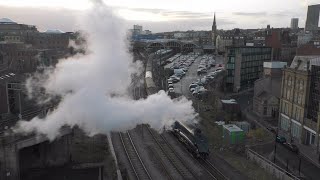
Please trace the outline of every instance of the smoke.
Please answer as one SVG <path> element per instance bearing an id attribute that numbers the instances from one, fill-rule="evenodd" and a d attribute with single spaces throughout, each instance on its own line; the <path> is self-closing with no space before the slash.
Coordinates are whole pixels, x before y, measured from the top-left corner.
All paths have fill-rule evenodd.
<path id="1" fill-rule="evenodd" d="M 48 113 L 44 119 L 36 117 L 30 121 L 19 121 L 13 130 L 18 133 L 34 133 L 45 135 L 52 140 L 59 136 L 59 132 L 62 126 L 67 125 L 72 127 L 76 125 L 83 129 L 87 134 L 92 135 L 99 133 L 107 133 L 113 130 L 118 130 L 123 131 L 132 128 L 141 123 L 147 123 L 156 129 L 160 129 L 164 126 L 168 126 L 175 120 L 187 121 L 193 119 L 195 115 L 191 102 L 184 98 L 176 100 L 171 100 L 163 90 L 145 99 L 135 100 L 131 99 L 127 92 L 132 80 L 132 75 L 141 73 L 142 67 L 140 63 L 133 63 L 133 59 L 128 50 L 126 39 L 126 31 L 124 22 L 116 16 L 114 12 L 100 1 L 93 1 L 94 6 L 81 17 L 79 17 L 79 24 L 82 30 L 86 32 L 87 36 L 87 47 L 86 54 L 59 60 L 58 64 L 41 73 L 37 73 L 27 81 L 26 86 L 30 96 L 35 97 L 41 87 L 51 97 L 60 97 L 61 101 L 55 110 Z"/>

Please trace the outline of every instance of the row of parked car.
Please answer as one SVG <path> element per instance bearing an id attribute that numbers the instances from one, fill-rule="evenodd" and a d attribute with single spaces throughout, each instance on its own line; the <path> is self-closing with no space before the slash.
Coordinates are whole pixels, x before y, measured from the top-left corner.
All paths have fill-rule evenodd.
<path id="1" fill-rule="evenodd" d="M 192 55 L 181 55 L 174 63 L 172 67 L 169 67 L 173 70 L 174 74 L 168 79 L 168 83 L 170 80 L 173 83 L 179 82 L 182 77 L 185 76 L 186 72 L 190 69 L 189 68 L 194 62 L 196 58 L 196 56 Z"/>
<path id="2" fill-rule="evenodd" d="M 204 56 L 203 56 L 198 66 L 197 73 L 199 75 L 206 74 L 209 69 L 215 66 L 215 64 L 216 64 L 214 59 L 212 58 L 214 57 Z"/>
<path id="3" fill-rule="evenodd" d="M 286 138 L 281 136 L 278 136 L 277 134 L 276 138 L 276 142 L 281 144 L 286 148 L 289 150 L 298 154 L 299 152 L 299 151 L 298 147 L 294 144 L 287 142 Z"/>

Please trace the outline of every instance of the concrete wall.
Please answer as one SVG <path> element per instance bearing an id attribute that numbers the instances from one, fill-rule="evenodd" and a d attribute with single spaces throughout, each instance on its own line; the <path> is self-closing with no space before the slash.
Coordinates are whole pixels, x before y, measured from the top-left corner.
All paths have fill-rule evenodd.
<path id="1" fill-rule="evenodd" d="M 250 149 L 247 149 L 246 154 L 247 154 L 247 158 L 257 163 L 258 165 L 271 174 L 275 177 L 280 180 L 297 180 L 300 178 L 298 178 L 292 174 L 291 174 L 278 166 L 267 159 L 260 155 L 254 151 Z"/>
<path id="2" fill-rule="evenodd" d="M 28 168 L 40 168 L 46 166 L 55 166 L 62 165 L 68 162 L 70 158 L 70 129 L 62 129 L 62 137 L 52 142 L 48 142 L 48 138 L 36 136 L 22 137 L 13 136 L 2 138 L 2 142 L 0 142 L 0 180 L 20 180 L 20 169 L 21 167 L 24 171 Z M 35 154 L 34 151 L 38 151 Z M 23 155 L 20 157 L 21 153 Z M 36 158 L 32 156 L 37 156 Z"/>

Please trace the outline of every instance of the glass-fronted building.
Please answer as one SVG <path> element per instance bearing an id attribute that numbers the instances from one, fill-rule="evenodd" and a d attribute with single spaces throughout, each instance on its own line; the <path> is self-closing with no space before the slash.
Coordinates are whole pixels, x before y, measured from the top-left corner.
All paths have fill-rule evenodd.
<path id="1" fill-rule="evenodd" d="M 254 81 L 258 79 L 263 72 L 263 62 L 271 61 L 272 49 L 271 47 L 249 47 L 245 46 L 243 47 L 227 47 L 227 52 L 225 56 L 227 74 L 226 85 L 228 89 L 234 92 L 237 92 L 241 90 L 253 87 Z"/>

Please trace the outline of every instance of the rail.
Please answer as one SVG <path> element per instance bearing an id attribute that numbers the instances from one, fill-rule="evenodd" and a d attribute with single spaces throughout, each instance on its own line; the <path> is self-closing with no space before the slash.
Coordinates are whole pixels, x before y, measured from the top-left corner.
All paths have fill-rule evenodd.
<path id="1" fill-rule="evenodd" d="M 221 180 L 229 180 L 229 178 L 227 177 L 220 171 L 209 161 L 205 159 L 201 159 L 201 161 L 202 161 L 211 169 L 215 172 L 215 175 L 216 173 L 219 177 L 218 179 Z M 217 179 L 217 177 L 215 178 Z"/>
<path id="2" fill-rule="evenodd" d="M 125 139 L 120 131 L 119 136 L 120 138 L 126 154 L 128 158 L 130 164 L 134 172 L 134 173 L 138 180 L 143 179 L 148 179 L 152 180 L 152 179 L 149 173 L 140 157 L 139 153 L 138 153 L 134 144 L 131 138 L 129 131 L 127 131 L 126 134 L 127 137 Z M 142 169 L 142 171 L 138 172 L 138 167 L 135 167 L 133 161 L 137 161 L 136 166 L 140 166 L 140 169 Z M 129 145 L 131 147 L 130 152 L 128 148 Z M 131 157 L 134 156 L 136 157 Z M 127 146 L 126 144 L 127 142 Z"/>
<path id="3" fill-rule="evenodd" d="M 172 157 L 169 156 L 167 151 L 164 148 L 163 144 L 160 144 L 159 140 L 157 139 L 151 129 L 146 125 L 145 125 L 147 128 L 152 137 L 158 145 L 167 158 L 179 173 L 183 178 L 184 176 L 185 178 L 186 174 L 177 164 L 178 163 L 174 161 Z M 184 165 L 184 162 L 182 162 L 182 157 L 176 153 L 172 147 L 162 135 L 160 135 L 161 138 L 165 143 L 171 152 L 177 157 L 180 162 L 186 169 L 191 175 L 192 176 L 196 179 L 197 179 L 197 175 L 187 166 Z"/>

